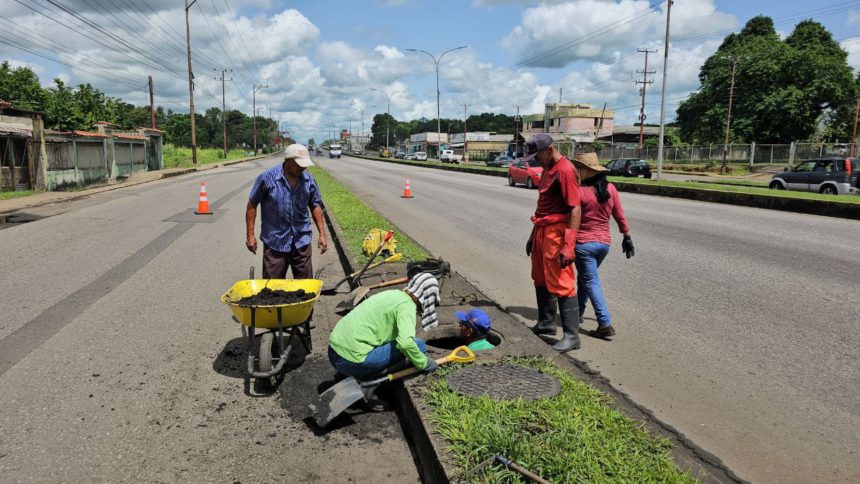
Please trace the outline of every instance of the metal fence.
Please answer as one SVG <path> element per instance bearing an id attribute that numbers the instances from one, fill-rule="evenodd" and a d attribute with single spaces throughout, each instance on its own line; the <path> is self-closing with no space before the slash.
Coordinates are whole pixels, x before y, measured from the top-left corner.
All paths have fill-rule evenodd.
<path id="1" fill-rule="evenodd" d="M 752 144 L 730 144 L 726 154 L 727 162 L 759 165 L 766 164 L 794 164 L 802 160 L 830 156 L 848 156 L 849 145 L 836 143 L 811 143 L 765 144 L 750 143 Z M 663 160 L 668 163 L 686 164 L 721 163 L 723 158 L 723 145 L 682 145 L 664 147 Z M 637 147 L 604 145 L 597 151 L 599 159 L 606 160 L 621 158 L 637 158 L 656 161 L 658 149 L 654 147 L 645 147 L 641 150 Z"/>

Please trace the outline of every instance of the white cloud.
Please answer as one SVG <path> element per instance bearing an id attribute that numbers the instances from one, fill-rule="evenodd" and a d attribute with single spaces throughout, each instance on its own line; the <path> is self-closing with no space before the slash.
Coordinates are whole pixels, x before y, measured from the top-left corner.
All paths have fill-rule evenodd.
<path id="1" fill-rule="evenodd" d="M 852 10 L 850 11 L 849 11 L 847 16 L 846 21 L 849 26 L 854 26 L 852 25 L 860 24 L 860 10 Z"/>
<path id="2" fill-rule="evenodd" d="M 853 67 L 855 76 L 860 72 L 860 37 L 856 37 L 847 39 L 841 42 L 842 48 L 848 52 L 848 57 L 847 61 L 849 66 Z"/>
<path id="3" fill-rule="evenodd" d="M 518 61 L 528 65 L 543 67 L 561 67 L 578 60 L 593 60 L 605 57 L 618 49 L 631 49 L 657 38 L 661 38 L 665 25 L 664 5 L 658 13 L 645 14 L 649 6 L 649 0 L 575 0 L 568 2 L 553 4 L 541 4 L 526 10 L 519 25 L 502 40 L 502 46 L 515 54 Z M 709 32 L 735 28 L 738 20 L 733 16 L 717 11 L 713 0 L 689 0 L 678 4 L 673 10 L 673 39 L 702 34 L 702 26 L 706 25 Z"/>

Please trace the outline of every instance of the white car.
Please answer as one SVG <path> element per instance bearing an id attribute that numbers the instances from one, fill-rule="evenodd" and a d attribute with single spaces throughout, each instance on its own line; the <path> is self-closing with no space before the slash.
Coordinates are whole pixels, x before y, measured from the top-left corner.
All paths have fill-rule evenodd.
<path id="1" fill-rule="evenodd" d="M 455 154 L 453 150 L 442 150 L 440 157 L 440 161 L 443 163 L 449 163 L 458 164 L 462 161 L 462 156 Z"/>
<path id="2" fill-rule="evenodd" d="M 426 152 L 418 151 L 413 153 L 414 155 L 414 159 L 418 161 L 425 161 L 427 160 L 427 156 Z"/>

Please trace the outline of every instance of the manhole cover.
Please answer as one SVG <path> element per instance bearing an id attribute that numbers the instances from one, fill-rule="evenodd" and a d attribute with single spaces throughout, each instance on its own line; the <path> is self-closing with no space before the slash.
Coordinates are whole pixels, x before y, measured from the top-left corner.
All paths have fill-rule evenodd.
<path id="1" fill-rule="evenodd" d="M 519 398 L 530 400 L 553 397 L 559 393 L 561 389 L 559 381 L 553 377 L 532 369 L 520 366 L 506 365 L 478 365 L 464 368 L 451 373 L 447 378 L 448 385 L 455 392 L 465 396 L 478 397 L 485 395 L 497 400 L 511 400 Z"/>

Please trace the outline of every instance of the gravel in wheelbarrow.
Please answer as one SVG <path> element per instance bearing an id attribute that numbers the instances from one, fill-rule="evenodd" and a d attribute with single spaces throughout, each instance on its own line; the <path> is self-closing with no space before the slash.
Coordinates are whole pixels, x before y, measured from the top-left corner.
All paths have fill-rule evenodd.
<path id="1" fill-rule="evenodd" d="M 264 288 L 255 294 L 234 301 L 235 304 L 242 307 L 265 306 L 274 306 L 299 303 L 312 300 L 316 297 L 316 293 L 308 292 L 303 289 L 298 289 L 293 291 L 277 290 L 273 290 L 269 288 Z"/>

